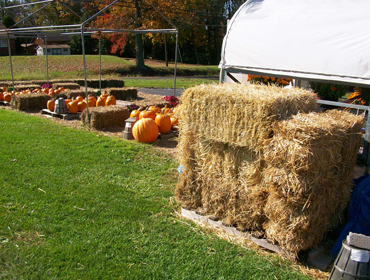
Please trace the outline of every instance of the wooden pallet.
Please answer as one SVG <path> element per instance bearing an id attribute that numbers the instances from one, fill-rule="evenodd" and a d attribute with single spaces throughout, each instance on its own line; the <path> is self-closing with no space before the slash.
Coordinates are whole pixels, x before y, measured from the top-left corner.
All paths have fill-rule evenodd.
<path id="1" fill-rule="evenodd" d="M 210 226 L 218 228 L 222 228 L 225 232 L 231 235 L 252 240 L 254 243 L 263 248 L 283 255 L 288 258 L 291 258 L 286 250 L 277 245 L 271 244 L 268 240 L 254 237 L 251 233 L 239 231 L 237 228 L 230 226 L 226 226 L 220 221 L 215 221 L 205 216 L 197 214 L 195 211 L 184 209 L 186 208 L 181 208 L 181 216 L 191 220 L 200 222 L 204 224 L 208 224 Z"/>
<path id="2" fill-rule="evenodd" d="M 75 114 L 67 113 L 69 114 L 61 114 L 53 112 L 47 109 L 42 109 L 41 114 L 49 115 L 53 117 L 62 118 L 60 119 L 67 120 L 80 119 L 80 117 L 81 113 L 79 112 Z"/>
<path id="3" fill-rule="evenodd" d="M 10 106 L 11 103 L 9 102 L 4 101 L 0 101 L 0 105 L 3 106 Z"/>

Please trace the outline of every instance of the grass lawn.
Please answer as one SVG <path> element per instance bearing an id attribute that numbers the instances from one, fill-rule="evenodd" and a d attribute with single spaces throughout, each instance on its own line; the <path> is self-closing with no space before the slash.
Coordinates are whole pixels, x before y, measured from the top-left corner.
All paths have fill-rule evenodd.
<path id="1" fill-rule="evenodd" d="M 170 62 L 169 67 L 166 67 L 164 62 L 160 61 L 146 60 L 145 63 L 148 68 L 144 71 L 137 71 L 134 59 L 129 59 L 106 55 L 102 55 L 102 78 L 115 78 L 127 76 L 173 76 L 174 70 L 174 64 Z M 71 79 L 84 77 L 83 64 L 83 59 L 81 55 L 73 55 L 69 56 L 48 56 L 49 79 Z M 13 74 L 15 80 L 42 80 L 46 79 L 46 56 L 12 56 Z M 198 76 L 219 75 L 219 70 L 217 66 L 201 66 L 185 64 L 178 64 L 177 71 L 177 76 Z M 90 79 L 99 77 L 99 55 L 86 55 L 87 77 Z M 0 57 L 0 80 L 7 81 L 11 80 L 11 75 L 9 57 L 5 56 Z"/>
<path id="2" fill-rule="evenodd" d="M 176 169 L 178 164 L 171 158 L 155 150 L 151 146 L 116 138 L 110 138 L 83 129 L 79 130 L 59 125 L 50 120 L 9 110 L 0 109 L 0 141 L 2 149 L 0 155 L 0 279 L 311 279 L 291 268 L 290 264 L 275 256 L 261 254 L 229 243 L 205 231 L 189 221 L 178 218 L 174 211 L 180 209 L 174 199 L 174 190 L 177 178 Z"/>
<path id="3" fill-rule="evenodd" d="M 125 86 L 129 87 L 150 88 L 173 88 L 174 84 L 173 78 L 171 79 L 152 79 L 148 80 L 140 79 L 125 79 Z M 218 83 L 218 80 L 212 79 L 194 79 L 188 78 L 184 79 L 180 78 L 182 79 L 176 79 L 176 88 L 187 88 L 195 86 L 201 84 L 207 84 Z"/>

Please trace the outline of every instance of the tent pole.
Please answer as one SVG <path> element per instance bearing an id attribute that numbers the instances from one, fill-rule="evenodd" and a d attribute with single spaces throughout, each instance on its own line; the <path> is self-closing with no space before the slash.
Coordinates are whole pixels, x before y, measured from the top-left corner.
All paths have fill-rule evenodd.
<path id="1" fill-rule="evenodd" d="M 101 39 L 99 35 L 99 84 L 100 94 L 101 92 Z"/>
<path id="2" fill-rule="evenodd" d="M 13 70 L 12 63 L 11 50 L 10 43 L 9 34 L 9 30 L 7 33 L 8 50 L 9 55 L 10 67 L 11 72 L 12 86 L 14 90 L 14 81 Z"/>
<path id="3" fill-rule="evenodd" d="M 48 53 L 47 42 L 47 38 L 45 35 L 45 45 L 46 49 L 45 47 L 46 57 L 46 64 L 47 80 L 47 84 L 49 84 L 49 80 L 48 69 Z"/>
<path id="4" fill-rule="evenodd" d="M 86 109 L 86 114 L 88 126 L 90 129 L 90 121 L 89 112 L 88 103 L 87 86 L 87 82 L 86 67 L 85 52 L 84 39 L 84 35 L 83 30 L 84 26 L 82 23 L 81 30 L 81 34 L 82 48 L 83 58 L 84 76 L 85 91 Z"/>
<path id="5" fill-rule="evenodd" d="M 176 97 L 176 77 L 177 61 L 177 53 L 178 37 L 178 31 L 177 29 L 176 36 L 176 40 L 175 55 L 175 59 L 174 74 L 174 85 L 173 96 Z"/>

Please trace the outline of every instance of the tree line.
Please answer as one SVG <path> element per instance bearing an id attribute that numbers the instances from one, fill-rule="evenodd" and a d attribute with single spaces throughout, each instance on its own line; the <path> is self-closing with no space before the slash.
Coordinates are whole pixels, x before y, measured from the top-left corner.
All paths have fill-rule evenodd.
<path id="1" fill-rule="evenodd" d="M 111 29 L 170 29 L 175 25 L 179 31 L 179 60 L 185 63 L 202 64 L 218 64 L 220 60 L 222 41 L 226 32 L 227 22 L 245 0 L 121 0 L 89 23 L 89 27 L 95 27 Z M 85 38 L 86 53 L 96 53 L 98 49 L 99 35 L 101 40 L 101 53 L 128 57 L 136 57 L 137 68 L 145 68 L 144 59 L 149 58 L 163 60 L 167 59 L 174 60 L 176 38 L 174 34 L 129 34 L 117 33 L 109 35 L 103 34 Z M 35 26 L 77 24 L 95 14 L 107 5 L 113 2 L 113 0 L 56 0 L 41 11 L 30 17 L 18 27 L 27 26 Z M 40 3 L 29 6 L 21 6 L 11 9 L 3 9 L 0 14 L 2 22 L 11 19 L 16 22 L 28 16 L 42 7 L 46 3 Z M 81 54 L 81 36 L 73 36 L 70 43 L 72 54 Z M 39 1 L 40 0 L 0 0 L 1 7 L 10 6 Z M 158 8 L 157 12 L 151 4 Z"/>

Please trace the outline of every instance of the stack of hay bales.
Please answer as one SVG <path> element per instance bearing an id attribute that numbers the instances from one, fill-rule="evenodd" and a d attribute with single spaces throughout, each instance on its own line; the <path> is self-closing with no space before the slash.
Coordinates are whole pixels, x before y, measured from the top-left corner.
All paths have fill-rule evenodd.
<path id="1" fill-rule="evenodd" d="M 272 86 L 223 84 L 221 85 L 204 85 L 189 89 L 183 95 L 181 99 L 182 104 L 179 141 L 179 160 L 183 168 L 177 188 L 177 196 L 183 207 L 197 211 L 244 230 L 266 230 L 266 236 L 294 253 L 314 245 L 329 227 L 328 223 L 319 228 L 310 227 L 300 220 L 308 219 L 311 224 L 316 224 L 318 215 L 325 216 L 326 221 L 337 220 L 335 216 L 343 209 L 342 202 L 348 203 L 351 175 L 361 138 L 360 134 L 362 123 L 361 118 L 348 113 L 336 112 L 320 115 L 311 112 L 316 110 L 316 96 L 308 91 L 296 88 L 283 88 Z M 334 210 L 322 210 L 330 203 L 319 201 L 333 191 L 341 196 L 340 201 L 331 201 Z M 312 231 L 321 231 L 315 237 L 311 237 Z M 301 213 L 308 210 L 311 214 L 306 217 Z M 320 172 L 327 172 L 321 176 L 316 176 Z M 321 211 L 321 214 L 314 215 L 315 211 Z M 330 162 L 323 160 L 329 156 Z M 326 178 L 329 173 L 330 179 Z"/>
<path id="2" fill-rule="evenodd" d="M 290 251 L 296 252 L 315 246 L 322 238 L 327 230 L 337 225 L 345 208 L 350 200 L 353 175 L 353 168 L 356 164 L 356 156 L 361 143 L 360 133 L 363 123 L 363 118 L 344 111 L 333 110 L 325 113 L 298 114 L 291 119 L 277 123 L 274 128 L 274 136 L 265 148 L 265 156 L 266 167 L 263 172 L 263 179 L 269 190 L 269 196 L 264 209 L 267 220 L 264 226 L 269 239 L 276 241 Z"/>

